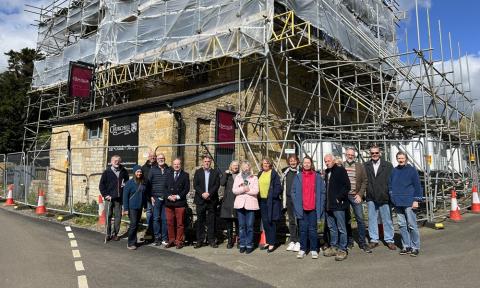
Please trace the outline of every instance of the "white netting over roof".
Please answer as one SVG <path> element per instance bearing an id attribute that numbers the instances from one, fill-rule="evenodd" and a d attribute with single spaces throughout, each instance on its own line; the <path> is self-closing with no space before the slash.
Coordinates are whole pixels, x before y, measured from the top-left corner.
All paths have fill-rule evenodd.
<path id="1" fill-rule="evenodd" d="M 264 43 L 270 39 L 275 3 L 279 3 L 294 11 L 296 16 L 318 28 L 338 43 L 345 50 L 361 59 L 370 59 L 378 55 L 378 43 L 385 55 L 394 51 L 394 20 L 392 11 L 379 0 L 204 0 L 80 0 L 66 12 L 52 18 L 39 28 L 39 47 L 44 44 L 67 47 L 57 49 L 60 53 L 48 53 L 46 59 L 35 62 L 33 88 L 39 88 L 67 81 L 69 61 L 82 61 L 94 64 L 126 64 L 134 62 L 150 63 L 159 60 L 180 63 L 202 62 L 226 56 L 233 57 L 244 57 L 253 53 L 265 53 Z M 85 37 L 85 27 L 98 25 L 96 34 Z M 378 26 L 380 40 L 376 38 Z"/>
<path id="2" fill-rule="evenodd" d="M 51 28 L 56 33 L 67 28 L 66 23 L 92 20 L 92 7 L 96 7 L 98 11 L 104 11 L 95 37 L 84 38 L 62 50 L 60 54 L 47 56 L 45 60 L 35 62 L 33 87 L 38 88 L 66 81 L 68 76 L 68 65 L 70 61 L 81 61 L 99 64 L 126 64 L 134 62 L 150 63 L 159 60 L 187 63 L 192 62 L 201 62 L 225 56 L 236 57 L 243 57 L 253 53 L 264 53 L 265 36 L 271 35 L 270 26 L 265 20 L 273 18 L 273 0 L 173 0 L 169 1 L 159 0 L 103 0 L 97 5 L 88 0 L 88 9 L 75 8 L 69 15 L 75 19 L 56 19 Z M 76 10 L 81 11 L 87 18 L 80 20 Z"/>

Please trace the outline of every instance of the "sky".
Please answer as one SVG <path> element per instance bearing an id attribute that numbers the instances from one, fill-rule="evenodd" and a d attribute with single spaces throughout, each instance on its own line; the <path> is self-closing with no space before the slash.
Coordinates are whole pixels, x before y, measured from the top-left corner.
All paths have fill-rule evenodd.
<path id="1" fill-rule="evenodd" d="M 465 53 L 468 53 L 468 61 L 472 94 L 476 98 L 480 98 L 480 1 L 472 0 L 418 0 L 421 37 L 421 48 L 428 48 L 426 9 L 429 8 L 432 34 L 432 41 L 435 48 L 432 53 L 435 60 L 441 58 L 438 33 L 438 20 L 441 20 L 443 39 L 444 53 L 449 55 L 448 42 L 448 32 L 451 32 L 454 49 L 454 67 L 459 67 L 458 58 L 462 60 L 464 79 L 467 79 Z M 39 19 L 37 15 L 23 11 L 33 9 L 24 5 L 47 6 L 52 0 L 0 0 L 0 71 L 5 70 L 7 65 L 7 57 L 3 54 L 11 49 L 18 50 L 24 47 L 36 48 L 37 33 L 34 20 Z M 416 33 L 415 0 L 396 0 L 400 6 L 400 10 L 408 13 L 408 18 L 402 22 L 398 30 L 398 44 L 400 51 L 405 51 L 405 30 L 409 33 L 408 41 L 410 49 L 418 47 Z M 461 58 L 458 54 L 458 41 L 461 46 Z"/>

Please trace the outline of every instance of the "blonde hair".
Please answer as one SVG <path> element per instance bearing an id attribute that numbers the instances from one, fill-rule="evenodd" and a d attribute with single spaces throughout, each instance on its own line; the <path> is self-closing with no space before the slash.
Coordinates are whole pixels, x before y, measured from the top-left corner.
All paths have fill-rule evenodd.
<path id="1" fill-rule="evenodd" d="M 232 166 L 236 164 L 240 165 L 239 161 L 235 160 L 233 160 L 229 165 L 229 170 L 232 171 Z"/>
<path id="2" fill-rule="evenodd" d="M 246 165 L 247 165 L 249 169 L 248 169 L 251 175 L 253 175 L 253 172 L 252 167 L 250 163 L 251 162 L 244 160 L 246 161 L 242 161 L 240 166 L 240 170 L 242 173 L 243 169 L 242 168 Z"/>
<path id="3" fill-rule="evenodd" d="M 273 163 L 270 158 L 266 157 L 262 159 L 262 165 L 264 161 L 268 163 L 269 164 L 269 168 L 272 169 L 273 167 Z"/>

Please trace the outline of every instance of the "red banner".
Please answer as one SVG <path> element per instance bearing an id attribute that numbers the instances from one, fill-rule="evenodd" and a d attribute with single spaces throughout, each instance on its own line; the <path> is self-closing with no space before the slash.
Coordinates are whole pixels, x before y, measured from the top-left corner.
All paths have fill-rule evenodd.
<path id="1" fill-rule="evenodd" d="M 216 117 L 217 121 L 216 130 L 216 142 L 235 142 L 235 127 L 234 118 L 236 114 L 233 112 L 221 110 L 217 110 L 217 114 Z M 219 144 L 219 148 L 234 149 L 234 144 Z"/>
<path id="2" fill-rule="evenodd" d="M 93 69 L 89 67 L 76 64 L 72 63 L 71 66 L 69 81 L 69 93 L 70 97 L 85 99 L 89 99 L 90 95 L 91 82 L 93 77 Z"/>

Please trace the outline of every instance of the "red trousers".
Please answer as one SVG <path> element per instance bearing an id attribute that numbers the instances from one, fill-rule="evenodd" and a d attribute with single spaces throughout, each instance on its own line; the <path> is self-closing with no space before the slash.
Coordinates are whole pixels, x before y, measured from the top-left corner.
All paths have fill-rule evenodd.
<path id="1" fill-rule="evenodd" d="M 177 245 L 183 244 L 184 238 L 184 227 L 185 211 L 185 207 L 165 207 L 166 216 L 167 220 L 168 232 L 169 243 L 173 243 Z"/>

